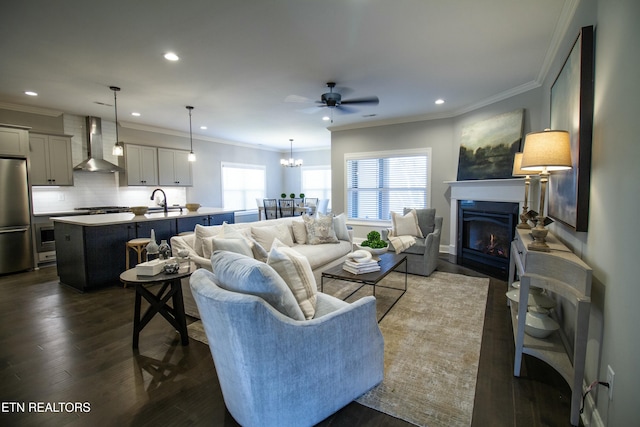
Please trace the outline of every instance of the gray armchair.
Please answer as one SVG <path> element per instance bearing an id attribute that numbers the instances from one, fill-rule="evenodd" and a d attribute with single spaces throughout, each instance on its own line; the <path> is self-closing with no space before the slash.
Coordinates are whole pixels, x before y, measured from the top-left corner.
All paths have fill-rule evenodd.
<path id="1" fill-rule="evenodd" d="M 314 425 L 331 415 L 382 381 L 383 373 L 384 343 L 376 318 L 376 303 L 374 297 L 365 297 L 351 304 L 322 293 L 317 294 L 316 314 L 312 320 L 295 320 L 266 301 L 274 302 L 274 294 L 262 294 L 265 298 L 244 291 L 240 292 L 222 289 L 229 277 L 218 264 L 215 275 L 204 269 L 197 270 L 190 278 L 191 288 L 200 313 L 227 408 L 237 422 L 244 426 L 293 426 Z M 246 271 L 233 279 L 233 287 L 242 286 L 243 277 L 250 280 L 248 287 L 254 290 L 256 282 L 255 268 L 270 276 L 269 268 L 281 280 L 270 266 L 247 257 L 243 260 L 235 256 L 226 265 Z M 299 309 L 295 301 L 287 303 L 287 296 L 275 298 L 285 303 L 285 310 Z M 287 287 L 284 281 L 276 285 Z"/>
<path id="2" fill-rule="evenodd" d="M 443 217 L 435 217 L 435 209 L 416 209 L 418 224 L 423 234 L 424 238 L 416 238 L 416 243 L 401 253 L 407 254 L 407 271 L 412 274 L 428 276 L 436 269 L 438 260 Z M 388 241 L 389 229 L 383 229 L 381 232 L 382 239 Z M 412 208 L 404 208 L 403 214 L 407 214 Z M 390 250 L 395 250 L 391 244 L 389 246 Z"/>

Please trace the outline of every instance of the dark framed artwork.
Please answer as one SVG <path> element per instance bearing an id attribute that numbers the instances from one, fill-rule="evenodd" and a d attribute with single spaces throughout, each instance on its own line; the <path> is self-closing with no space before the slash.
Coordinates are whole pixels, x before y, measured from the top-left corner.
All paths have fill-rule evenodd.
<path id="1" fill-rule="evenodd" d="M 550 106 L 550 127 L 554 130 L 568 130 L 571 140 L 572 170 L 552 172 L 548 183 L 549 191 L 548 216 L 580 232 L 587 231 L 588 226 L 591 158 L 594 98 L 594 26 L 583 27 L 551 89 Z"/>
<path id="2" fill-rule="evenodd" d="M 512 178 L 512 172 L 515 153 L 520 151 L 523 129 L 524 109 L 520 109 L 499 115 L 463 127 L 462 131 L 457 179 L 459 181 L 467 180 L 498 179 Z"/>

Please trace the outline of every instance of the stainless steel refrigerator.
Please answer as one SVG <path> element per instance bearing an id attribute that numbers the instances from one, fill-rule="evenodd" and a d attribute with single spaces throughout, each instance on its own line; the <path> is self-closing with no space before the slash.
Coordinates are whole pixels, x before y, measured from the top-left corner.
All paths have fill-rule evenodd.
<path id="1" fill-rule="evenodd" d="M 30 219 L 29 196 L 27 178 L 27 171 L 26 160 L 22 159 L 0 158 L 0 274 L 15 272 L 33 268 L 33 254 Z"/>

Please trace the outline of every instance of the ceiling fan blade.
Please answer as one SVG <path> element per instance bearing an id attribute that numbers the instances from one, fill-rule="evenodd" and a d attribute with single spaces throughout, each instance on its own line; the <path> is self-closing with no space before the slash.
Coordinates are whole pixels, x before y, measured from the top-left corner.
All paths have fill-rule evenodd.
<path id="1" fill-rule="evenodd" d="M 372 96 L 370 97 L 356 98 L 342 101 L 341 104 L 365 104 L 376 105 L 380 102 L 377 96 Z"/>
<path id="2" fill-rule="evenodd" d="M 325 105 L 318 105 L 316 106 L 310 107 L 297 110 L 303 113 L 310 114 L 314 114 L 320 111 L 321 111 L 322 107 L 325 107 Z"/>
<path id="3" fill-rule="evenodd" d="M 287 96 L 284 101 L 290 103 L 311 103 L 315 102 L 315 100 L 302 96 L 293 94 Z"/>
<path id="4" fill-rule="evenodd" d="M 344 114 L 349 114 L 356 113 L 357 111 L 357 109 L 350 107 L 348 107 L 343 105 L 339 105 L 335 107 L 335 108 Z"/>

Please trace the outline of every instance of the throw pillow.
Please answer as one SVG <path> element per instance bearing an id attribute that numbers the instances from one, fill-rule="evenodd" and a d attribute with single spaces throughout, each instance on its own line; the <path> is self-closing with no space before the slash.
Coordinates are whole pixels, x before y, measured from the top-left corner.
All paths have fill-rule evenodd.
<path id="1" fill-rule="evenodd" d="M 416 215 L 421 232 L 422 230 L 423 237 L 435 231 L 435 215 L 436 211 L 433 207 L 428 209 L 424 208 L 422 209 L 415 209 Z M 405 208 L 405 214 L 409 209 Z"/>
<path id="2" fill-rule="evenodd" d="M 224 238 L 244 238 L 247 242 L 252 250 L 253 256 L 256 259 L 263 262 L 266 262 L 268 256 L 268 252 L 254 239 L 251 233 L 251 228 L 249 227 L 238 229 L 231 226 L 224 222 L 223 227 Z"/>
<path id="3" fill-rule="evenodd" d="M 204 239 L 212 237 L 217 235 L 222 232 L 222 226 L 203 226 L 199 224 L 196 224 L 195 229 L 195 237 L 194 250 L 199 256 L 204 257 L 203 244 Z M 210 255 L 206 257 L 207 259 Z"/>
<path id="4" fill-rule="evenodd" d="M 323 215 L 318 213 L 316 218 L 307 215 L 303 215 L 303 220 L 305 224 L 307 232 L 307 243 L 313 245 L 327 243 L 340 243 L 333 228 L 333 216 Z"/>
<path id="5" fill-rule="evenodd" d="M 224 251 L 216 251 L 211 258 L 213 272 L 218 286 L 229 291 L 253 295 L 260 297 L 281 313 L 295 320 L 306 320 L 291 290 L 284 281 L 272 267 L 264 263 L 240 254 Z"/>
<path id="6" fill-rule="evenodd" d="M 245 238 L 238 238 L 216 237 L 211 238 L 212 242 L 212 253 L 216 250 L 224 250 L 232 252 L 241 254 L 252 258 L 254 257 L 253 252 L 249 244 Z"/>
<path id="7" fill-rule="evenodd" d="M 268 251 L 270 250 L 273 240 L 277 238 L 286 245 L 293 246 L 294 244 L 290 229 L 285 223 L 272 226 L 257 226 L 251 227 L 252 235 L 259 244 Z"/>
<path id="8" fill-rule="evenodd" d="M 307 241 L 307 233 L 305 223 L 302 221 L 296 221 L 291 222 L 294 238 L 296 243 L 301 244 L 305 244 Z"/>
<path id="9" fill-rule="evenodd" d="M 343 212 L 333 218 L 333 223 L 334 229 L 336 236 L 339 240 L 347 241 L 351 241 L 349 234 L 346 223 L 346 216 Z"/>
<path id="10" fill-rule="evenodd" d="M 423 237 L 422 233 L 419 227 L 416 213 L 414 209 L 413 209 L 404 216 L 395 212 L 391 212 L 392 216 L 392 222 L 395 236 L 406 236 Z"/>
<path id="11" fill-rule="evenodd" d="M 288 246 L 275 239 L 271 248 L 267 262 L 280 276 L 289 287 L 297 301 L 306 319 L 308 320 L 313 318 L 315 314 L 317 293 L 317 285 L 310 265 L 307 259 Z"/>

